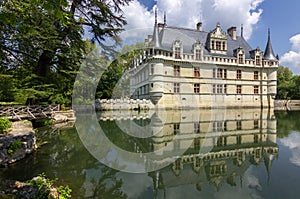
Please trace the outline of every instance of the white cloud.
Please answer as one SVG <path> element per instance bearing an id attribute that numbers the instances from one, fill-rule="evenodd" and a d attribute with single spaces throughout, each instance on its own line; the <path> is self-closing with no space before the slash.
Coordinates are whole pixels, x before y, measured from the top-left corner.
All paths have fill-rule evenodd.
<path id="1" fill-rule="evenodd" d="M 282 144 L 287 147 L 291 150 L 292 156 L 290 159 L 291 163 L 292 163 L 297 166 L 300 166 L 300 136 L 299 132 L 293 132 L 293 133 L 289 135 L 289 137 L 281 139 Z"/>
<path id="2" fill-rule="evenodd" d="M 289 39 L 290 42 L 292 46 L 290 51 L 282 55 L 281 60 L 281 64 L 291 69 L 293 73 L 299 74 L 300 72 L 300 34 L 297 34 Z"/>
<path id="3" fill-rule="evenodd" d="M 163 12 L 167 12 L 167 24 L 171 26 L 178 26 L 191 28 L 195 28 L 197 22 L 202 21 L 204 26 L 204 30 L 209 31 L 215 27 L 217 22 L 221 23 L 222 28 L 226 31 L 228 27 L 235 26 L 239 27 L 242 23 L 244 26 L 244 36 L 246 39 L 250 39 L 254 27 L 258 22 L 263 11 L 259 6 L 265 0 L 196 0 L 190 1 L 182 0 L 157 0 L 158 13 L 160 23 L 163 19 Z M 121 35 L 125 39 L 137 37 L 142 41 L 147 35 L 152 33 L 152 29 L 154 24 L 154 9 L 148 12 L 147 8 L 136 0 L 134 0 L 130 5 L 123 8 L 125 16 L 129 25 L 124 26 L 127 31 Z"/>

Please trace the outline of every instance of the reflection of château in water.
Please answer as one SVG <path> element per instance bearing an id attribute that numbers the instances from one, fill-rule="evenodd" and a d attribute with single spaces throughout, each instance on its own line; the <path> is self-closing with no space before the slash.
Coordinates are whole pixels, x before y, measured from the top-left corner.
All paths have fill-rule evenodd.
<path id="1" fill-rule="evenodd" d="M 161 147 L 167 142 L 171 142 L 174 135 L 178 135 L 178 139 L 173 142 L 173 150 L 187 149 L 186 143 L 192 143 L 188 150 L 171 165 L 152 174 L 156 189 L 166 189 L 186 184 L 194 184 L 199 191 L 207 183 L 215 185 L 219 190 L 223 183 L 227 183 L 233 186 L 237 185 L 242 179 L 243 174 L 251 164 L 256 165 L 263 163 L 265 164 L 267 172 L 270 172 L 271 162 L 278 153 L 278 147 L 276 143 L 276 121 L 272 110 L 250 109 L 239 109 L 237 110 L 216 110 L 201 112 L 173 112 L 172 120 L 164 124 L 162 130 L 155 136 L 153 144 L 154 149 Z M 192 136 L 192 142 L 188 139 Z"/>
<path id="2" fill-rule="evenodd" d="M 156 190 L 165 190 L 169 188 L 190 184 L 194 184 L 198 190 L 213 185 L 220 189 L 224 183 L 234 186 L 238 185 L 241 181 L 244 174 L 250 165 L 255 165 L 264 164 L 269 175 L 272 160 L 278 155 L 278 147 L 276 143 L 276 120 L 272 109 L 223 109 L 219 110 L 201 110 L 193 111 L 189 110 L 173 111 L 164 111 L 153 113 L 149 116 L 143 115 L 142 118 L 152 118 L 150 123 L 149 119 L 136 121 L 136 124 L 143 121 L 147 121 L 152 131 L 152 138 L 145 141 L 138 139 L 135 140 L 136 144 L 135 151 L 139 152 L 147 146 L 149 151 L 157 151 L 163 148 L 164 157 L 169 154 L 168 158 L 162 159 L 158 161 L 170 161 L 170 165 L 158 171 L 148 174 L 153 178 L 154 184 Z M 183 154 L 180 156 L 173 156 L 173 154 Z M 147 167 L 152 168 L 150 162 Z M 175 151 L 180 153 L 173 153 Z"/>

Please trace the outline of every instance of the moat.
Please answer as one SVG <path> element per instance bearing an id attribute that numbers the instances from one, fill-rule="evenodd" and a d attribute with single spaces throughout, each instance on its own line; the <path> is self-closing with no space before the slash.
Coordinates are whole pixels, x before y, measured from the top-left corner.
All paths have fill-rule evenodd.
<path id="1" fill-rule="evenodd" d="M 97 120 L 103 132 L 97 132 L 97 128 L 89 123 L 88 118 L 84 115 L 78 117 L 80 121 L 74 127 L 61 129 L 43 128 L 38 129 L 38 137 L 45 142 L 33 155 L 6 168 L 0 168 L 0 179 L 6 179 L 27 180 L 43 172 L 50 178 L 59 178 L 58 183 L 69 185 L 72 190 L 72 198 L 273 198 L 296 198 L 300 195 L 300 191 L 297 187 L 300 183 L 300 111 L 290 111 L 290 112 L 254 109 L 243 109 L 229 110 L 204 110 L 190 111 L 186 110 L 172 111 L 124 112 L 103 112 L 96 115 Z M 143 161 L 128 157 L 117 158 L 119 153 L 115 148 L 107 148 L 105 153 L 97 150 L 106 145 L 99 137 L 104 136 L 120 149 L 137 154 Z M 155 160 L 149 158 L 151 153 L 155 154 Z M 125 172 L 134 170 L 136 174 Z M 150 172 L 139 173 L 143 170 Z"/>

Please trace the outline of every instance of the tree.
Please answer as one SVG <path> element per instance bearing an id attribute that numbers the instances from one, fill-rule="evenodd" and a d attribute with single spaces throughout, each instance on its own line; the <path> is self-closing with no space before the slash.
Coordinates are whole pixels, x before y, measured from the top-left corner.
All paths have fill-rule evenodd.
<path id="1" fill-rule="evenodd" d="M 293 73 L 287 68 L 283 66 L 279 66 L 277 72 L 277 99 L 290 99 L 291 97 L 291 92 L 292 84 Z"/>
<path id="2" fill-rule="evenodd" d="M 114 53 L 114 48 L 121 40 L 116 36 L 123 30 L 122 27 L 126 22 L 122 13 L 121 6 L 127 5 L 131 0 L 75 0 L 71 1 L 67 0 L 25 0 L 21 1 L 17 0 L 4 0 L 0 2 L 0 32 L 0 74 L 11 74 L 15 79 L 20 80 L 15 84 L 19 90 L 19 96 L 34 97 L 49 99 L 50 96 L 52 99 L 61 98 L 54 96 L 59 95 L 69 99 L 72 91 L 72 85 L 76 76 L 76 73 L 85 54 L 86 44 L 83 39 L 85 34 L 90 33 L 90 42 L 97 42 L 101 49 L 108 53 Z M 107 45 L 106 38 L 110 38 L 116 42 L 112 45 Z"/>

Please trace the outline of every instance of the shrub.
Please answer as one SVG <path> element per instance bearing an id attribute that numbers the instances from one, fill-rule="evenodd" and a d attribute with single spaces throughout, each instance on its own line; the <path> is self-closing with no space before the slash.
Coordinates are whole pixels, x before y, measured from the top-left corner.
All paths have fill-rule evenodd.
<path id="1" fill-rule="evenodd" d="M 45 127 L 46 126 L 48 126 L 52 125 L 53 121 L 52 119 L 46 119 L 44 122 Z"/>
<path id="2" fill-rule="evenodd" d="M 0 118 L 0 133 L 2 133 L 9 129 L 10 127 L 11 129 L 12 123 L 7 119 L 9 118 Z"/>
<path id="3" fill-rule="evenodd" d="M 17 149 L 21 148 L 22 144 L 21 140 L 15 140 L 10 146 L 8 150 L 7 151 L 8 154 L 10 154 L 14 153 Z"/>
<path id="4" fill-rule="evenodd" d="M 42 173 L 37 177 L 27 182 L 30 184 L 38 190 L 38 194 L 37 198 L 52 198 L 50 194 L 50 189 L 54 187 L 53 185 L 57 180 L 58 179 L 52 180 L 48 179 L 44 173 Z M 57 191 L 59 195 L 59 199 L 66 199 L 71 198 L 71 194 L 72 190 L 67 186 L 59 186 L 57 189 Z"/>

